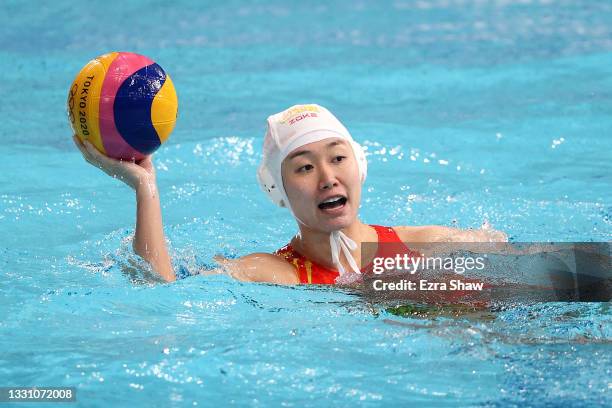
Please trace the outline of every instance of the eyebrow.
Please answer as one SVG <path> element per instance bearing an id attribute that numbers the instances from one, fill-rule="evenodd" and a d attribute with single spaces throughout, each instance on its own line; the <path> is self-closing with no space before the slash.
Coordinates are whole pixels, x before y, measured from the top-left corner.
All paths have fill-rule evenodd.
<path id="1" fill-rule="evenodd" d="M 287 159 L 291 160 L 296 157 L 313 153 L 309 150 L 303 150 L 296 152 L 289 155 Z M 347 143 L 343 140 L 338 140 L 330 142 L 326 146 L 326 148 L 330 148 L 339 145 L 344 145 Z"/>

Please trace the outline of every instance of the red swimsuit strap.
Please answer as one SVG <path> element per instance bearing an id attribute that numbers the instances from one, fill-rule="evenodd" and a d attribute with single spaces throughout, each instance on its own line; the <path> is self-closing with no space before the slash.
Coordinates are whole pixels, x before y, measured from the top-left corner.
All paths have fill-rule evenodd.
<path id="1" fill-rule="evenodd" d="M 378 237 L 378 242 L 387 243 L 398 242 L 396 243 L 402 242 L 398 235 L 392 227 L 381 226 L 377 225 L 369 225 L 376 230 Z"/>
<path id="2" fill-rule="evenodd" d="M 339 275 L 338 270 L 329 269 L 319 265 L 309 260 L 293 248 L 290 243 L 275 252 L 275 254 L 282 257 L 296 268 L 301 283 L 309 284 L 334 284 L 336 279 Z M 402 241 L 392 227 L 388 227 L 376 225 L 370 225 L 377 233 L 379 243 L 401 243 Z M 377 250 L 376 256 L 384 256 L 380 246 Z M 366 268 L 361 268 L 366 271 L 372 265 L 368 265 Z"/>

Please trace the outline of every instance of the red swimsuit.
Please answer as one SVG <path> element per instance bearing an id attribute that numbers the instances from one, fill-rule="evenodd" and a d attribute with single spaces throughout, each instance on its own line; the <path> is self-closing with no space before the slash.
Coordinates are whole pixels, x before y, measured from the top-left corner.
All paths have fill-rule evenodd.
<path id="1" fill-rule="evenodd" d="M 301 284 L 335 284 L 336 279 L 339 275 L 339 271 L 326 268 L 307 259 L 289 244 L 276 251 L 275 254 L 282 257 L 296 267 Z M 407 292 L 413 299 L 427 302 L 460 303 L 468 301 L 470 305 L 476 306 L 488 305 L 487 292 L 476 292 L 461 290 L 451 291 L 423 291 Z M 421 257 L 421 254 L 406 247 L 393 228 L 375 225 L 370 225 L 376 230 L 378 237 L 378 243 L 383 243 L 387 245 L 378 245 L 374 258 L 382 258 L 393 257 L 397 254 L 407 254 L 412 257 Z M 459 276 L 448 273 L 437 276 L 438 280 L 447 282 Z M 372 263 L 361 269 L 362 273 L 366 275 L 371 274 L 373 266 Z M 467 283 L 479 283 L 477 279 L 470 279 L 464 276 L 460 279 Z M 488 290 L 492 288 L 490 284 L 483 282 L 483 288 Z M 412 278 L 418 280 L 418 275 Z"/>
<path id="2" fill-rule="evenodd" d="M 301 283 L 308 284 L 334 284 L 340 273 L 336 270 L 332 270 L 319 265 L 307 259 L 293 248 L 290 243 L 275 252 L 274 254 L 282 257 L 293 265 L 296 269 Z M 379 243 L 395 243 L 393 254 L 398 253 L 397 248 L 402 252 L 412 253 L 417 256 L 419 255 L 411 251 L 405 246 L 393 228 L 375 225 L 371 225 L 377 232 Z M 386 253 L 390 250 L 389 245 L 381 246 L 379 244 L 375 257 L 381 257 L 390 256 Z M 371 264 L 361 269 L 363 273 L 367 274 L 371 271 L 372 265 Z"/>

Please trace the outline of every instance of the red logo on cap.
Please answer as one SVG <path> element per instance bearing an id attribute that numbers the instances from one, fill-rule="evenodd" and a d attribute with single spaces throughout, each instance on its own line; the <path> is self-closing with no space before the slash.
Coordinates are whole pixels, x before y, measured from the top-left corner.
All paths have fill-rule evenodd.
<path id="1" fill-rule="evenodd" d="M 295 117 L 290 119 L 288 124 L 291 125 L 292 125 L 306 118 L 311 117 L 318 117 L 318 115 L 314 112 L 311 112 L 307 113 L 301 114 Z"/>

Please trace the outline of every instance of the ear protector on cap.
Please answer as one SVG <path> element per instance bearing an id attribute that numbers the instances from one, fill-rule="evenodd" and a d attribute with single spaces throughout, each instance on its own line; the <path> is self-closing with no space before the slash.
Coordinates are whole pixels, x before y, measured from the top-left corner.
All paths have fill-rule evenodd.
<path id="1" fill-rule="evenodd" d="M 257 174 L 258 181 L 260 186 L 272 202 L 281 207 L 288 207 L 285 197 L 286 195 L 282 183 L 282 179 L 277 181 L 273 176 L 270 167 L 270 163 L 263 163 L 259 168 Z M 363 149 L 360 144 L 350 139 L 350 143 L 354 153 L 357 162 L 362 185 L 365 181 L 367 176 L 367 160 Z M 280 179 L 280 169 L 279 167 L 278 172 Z"/>
<path id="2" fill-rule="evenodd" d="M 268 166 L 264 164 L 262 164 L 257 172 L 257 176 L 259 184 L 262 189 L 266 194 L 272 202 L 281 207 L 286 207 L 284 200 L 283 194 L 278 186 L 272 175 Z"/>

